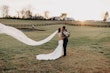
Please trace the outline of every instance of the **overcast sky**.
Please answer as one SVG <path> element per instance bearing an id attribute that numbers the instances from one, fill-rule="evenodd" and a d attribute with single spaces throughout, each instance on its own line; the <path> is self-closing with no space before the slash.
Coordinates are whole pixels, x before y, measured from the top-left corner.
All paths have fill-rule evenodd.
<path id="1" fill-rule="evenodd" d="M 110 0 L 0 0 L 0 6 L 4 5 L 8 5 L 10 8 L 10 14 L 12 15 L 16 15 L 16 11 L 22 10 L 22 8 L 27 7 L 33 8 L 32 9 L 33 13 L 38 13 L 42 15 L 44 15 L 44 11 L 49 11 L 49 15 L 52 16 L 58 16 L 62 13 L 67 13 L 68 15 L 68 17 L 72 17 L 77 20 L 102 20 L 104 14 L 107 10 L 108 11 L 110 16 Z M 0 17 L 1 15 L 1 10 L 0 12 Z"/>

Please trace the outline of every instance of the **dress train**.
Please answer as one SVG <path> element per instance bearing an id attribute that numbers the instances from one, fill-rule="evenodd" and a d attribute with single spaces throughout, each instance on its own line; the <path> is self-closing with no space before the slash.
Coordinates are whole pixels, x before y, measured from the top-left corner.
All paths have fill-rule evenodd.
<path id="1" fill-rule="evenodd" d="M 63 57 L 63 40 L 59 40 L 58 42 L 58 46 L 57 47 L 52 53 L 46 54 L 42 54 L 36 55 L 36 59 L 39 60 L 54 60 L 60 58 L 62 55 Z"/>

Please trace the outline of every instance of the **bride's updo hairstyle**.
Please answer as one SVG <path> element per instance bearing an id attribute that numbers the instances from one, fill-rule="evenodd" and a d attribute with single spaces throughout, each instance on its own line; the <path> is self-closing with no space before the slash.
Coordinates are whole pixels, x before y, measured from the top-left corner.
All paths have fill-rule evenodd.
<path id="1" fill-rule="evenodd" d="M 62 28 L 58 28 L 58 33 L 60 33 L 61 29 Z"/>

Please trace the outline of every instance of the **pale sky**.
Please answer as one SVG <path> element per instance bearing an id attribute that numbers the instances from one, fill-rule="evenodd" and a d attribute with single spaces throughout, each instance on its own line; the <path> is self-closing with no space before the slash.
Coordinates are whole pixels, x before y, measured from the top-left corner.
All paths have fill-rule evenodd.
<path id="1" fill-rule="evenodd" d="M 38 13 L 42 15 L 44 15 L 44 11 L 49 11 L 49 15 L 50 17 L 55 16 L 60 16 L 61 13 L 65 13 L 69 14 L 66 16 L 74 18 L 76 20 L 102 20 L 103 18 L 104 13 L 107 11 L 109 12 L 109 17 L 110 15 L 110 0 L 0 0 L 0 6 L 4 5 L 8 5 L 10 8 L 10 14 L 12 15 L 16 15 L 16 11 L 22 10 L 22 8 L 27 7 L 33 8 L 32 9 L 33 13 Z M 1 15 L 1 10 L 0 12 L 0 17 Z"/>

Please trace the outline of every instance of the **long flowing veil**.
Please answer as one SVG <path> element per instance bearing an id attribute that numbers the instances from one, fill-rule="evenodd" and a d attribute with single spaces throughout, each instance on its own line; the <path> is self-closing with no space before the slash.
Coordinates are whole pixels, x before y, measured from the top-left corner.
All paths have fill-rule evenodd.
<path id="1" fill-rule="evenodd" d="M 22 42 L 23 43 L 28 44 L 26 45 L 36 46 L 41 45 L 49 41 L 55 36 L 58 31 L 56 31 L 46 38 L 40 41 L 35 41 L 29 38 L 21 31 L 15 28 L 10 26 L 6 26 L 6 25 L 0 23 L 0 33 L 3 33 L 8 35 Z"/>

